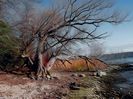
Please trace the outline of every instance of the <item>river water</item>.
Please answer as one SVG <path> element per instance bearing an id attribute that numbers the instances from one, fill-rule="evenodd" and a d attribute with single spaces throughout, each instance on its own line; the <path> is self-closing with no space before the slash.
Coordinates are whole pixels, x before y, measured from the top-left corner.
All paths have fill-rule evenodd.
<path id="1" fill-rule="evenodd" d="M 116 59 L 106 60 L 102 60 L 110 64 L 125 64 L 125 63 L 129 64 L 133 64 L 133 57 L 127 57 L 129 58 L 124 58 Z"/>
<path id="2" fill-rule="evenodd" d="M 120 90 L 125 91 L 130 91 L 128 92 L 133 91 L 133 66 L 129 67 L 128 67 L 123 71 L 122 71 L 118 74 L 122 75 L 120 76 L 125 79 L 125 80 L 116 84 L 116 85 Z"/>
<path id="3" fill-rule="evenodd" d="M 115 78 L 112 84 L 112 90 L 111 95 L 113 92 L 113 97 L 113 98 L 108 98 L 111 99 L 118 99 L 116 98 L 115 98 L 114 97 L 116 94 L 116 92 L 118 96 L 122 98 L 118 98 L 119 99 L 133 99 L 133 56 L 132 58 L 129 54 L 130 57 L 122 57 L 124 58 L 120 57 L 122 58 L 116 57 L 117 58 L 113 57 L 105 57 L 104 59 L 104 57 L 100 59 L 102 60 L 108 64 L 110 64 L 110 65 L 115 67 L 112 67 L 114 71 L 116 68 L 116 72 L 114 72 L 113 76 L 116 76 L 113 78 Z M 120 65 L 121 67 L 118 66 Z"/>
<path id="4" fill-rule="evenodd" d="M 122 81 L 118 81 L 118 83 L 114 85 L 116 86 L 116 87 L 123 91 L 132 91 L 133 93 L 133 57 L 131 57 L 127 58 L 116 59 L 108 60 L 104 61 L 110 64 L 126 64 L 124 63 L 131 65 L 131 66 L 126 67 L 128 68 L 123 68 L 125 69 L 119 72 L 118 71 L 118 75 L 119 75 L 123 78 L 125 79 Z"/>

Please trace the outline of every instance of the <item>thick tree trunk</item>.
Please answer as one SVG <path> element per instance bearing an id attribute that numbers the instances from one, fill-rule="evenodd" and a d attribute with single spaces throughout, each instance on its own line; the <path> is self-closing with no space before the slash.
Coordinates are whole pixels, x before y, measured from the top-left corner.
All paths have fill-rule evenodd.
<path id="1" fill-rule="evenodd" d="M 38 80 L 40 78 L 44 78 L 45 75 L 47 79 L 51 79 L 52 77 L 49 71 L 52 67 L 53 66 L 55 61 L 56 61 L 56 57 L 52 57 L 47 55 L 48 53 L 49 52 L 45 52 L 43 53 L 39 53 L 39 58 L 38 56 L 39 60 L 38 68 L 37 75 Z"/>
<path id="2" fill-rule="evenodd" d="M 38 62 L 37 63 L 39 64 L 36 64 L 38 68 L 37 67 L 37 72 L 36 75 L 38 80 L 42 75 L 43 77 L 42 73 L 43 75 L 44 70 L 43 66 L 44 68 L 43 63 L 43 59 L 42 55 L 43 57 L 42 52 L 42 43 L 43 42 L 39 41 L 36 54 L 36 59 Z"/>
<path id="3" fill-rule="evenodd" d="M 34 61 L 34 65 L 36 65 L 35 68 L 37 65 L 37 70 L 35 71 L 36 73 L 36 79 L 44 78 L 46 75 L 46 78 L 50 79 L 51 77 L 49 70 L 50 70 L 54 63 L 56 59 L 55 57 L 51 57 L 51 54 L 49 57 L 48 53 L 49 54 L 48 52 L 50 52 L 44 49 L 47 36 L 45 36 L 45 37 L 38 40 L 38 45 L 37 46 L 36 53 Z M 51 51 L 50 53 L 52 53 Z"/>
<path id="4" fill-rule="evenodd" d="M 44 47 L 47 36 L 41 39 L 39 39 L 36 53 L 36 57 L 38 62 L 37 61 L 38 64 L 37 65 L 38 69 L 37 67 L 37 74 L 36 72 L 37 79 L 42 78 L 44 78 L 45 70 L 45 68 L 43 67 L 45 67 L 43 63 L 43 59 Z"/>
<path id="5" fill-rule="evenodd" d="M 56 61 L 56 57 L 52 57 L 49 61 L 46 66 L 46 69 L 49 71 L 52 67 L 53 66 L 55 61 Z"/>
<path id="6" fill-rule="evenodd" d="M 53 78 L 52 77 L 49 71 L 52 67 L 53 66 L 55 61 L 56 61 L 56 57 L 52 57 L 48 62 L 45 68 L 46 77 L 49 79 Z"/>
<path id="7" fill-rule="evenodd" d="M 38 78 L 41 78 L 39 77 L 44 78 L 45 75 L 47 79 L 51 79 L 52 77 L 49 71 L 52 67 L 53 66 L 55 61 L 56 61 L 56 57 L 51 57 L 48 61 L 46 60 L 47 61 L 44 65 L 44 60 L 48 57 L 47 54 L 44 58 L 43 56 L 48 53 L 46 52 L 47 53 L 43 53 L 39 54 L 39 63 L 38 67 L 39 65 L 38 70 Z"/>
<path id="8" fill-rule="evenodd" d="M 38 53 L 39 55 L 38 59 L 39 57 L 39 61 L 37 73 L 37 79 L 42 78 L 44 78 L 44 74 L 45 70 L 44 69 L 43 58 L 43 54 L 42 53 Z"/>

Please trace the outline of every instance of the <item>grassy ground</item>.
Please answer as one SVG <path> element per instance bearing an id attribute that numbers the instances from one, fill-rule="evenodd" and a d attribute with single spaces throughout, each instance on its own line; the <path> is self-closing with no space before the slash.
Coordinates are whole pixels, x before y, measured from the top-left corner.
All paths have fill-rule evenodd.
<path id="1" fill-rule="evenodd" d="M 80 90 L 71 90 L 69 95 L 68 96 L 69 99 L 100 99 L 100 96 L 95 92 L 100 91 L 99 81 L 98 83 L 97 78 L 93 77 L 95 78 L 91 77 L 86 77 L 82 79 L 80 83 L 80 87 L 81 85 Z"/>

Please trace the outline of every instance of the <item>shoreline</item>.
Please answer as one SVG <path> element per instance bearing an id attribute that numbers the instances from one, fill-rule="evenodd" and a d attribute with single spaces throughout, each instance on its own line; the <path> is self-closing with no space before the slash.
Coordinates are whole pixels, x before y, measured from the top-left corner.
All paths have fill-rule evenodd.
<path id="1" fill-rule="evenodd" d="M 22 98 L 22 97 L 26 98 L 30 98 L 43 99 L 43 98 L 48 99 L 122 99 L 129 99 L 127 98 L 121 98 L 124 97 L 132 97 L 133 94 L 132 93 L 128 94 L 122 92 L 113 84 L 119 83 L 125 81 L 125 79 L 120 75 L 118 74 L 122 71 L 128 70 L 126 66 L 111 65 L 104 71 L 108 74 L 106 76 L 102 76 L 100 77 L 95 75 L 91 75 L 92 72 L 53 72 L 52 74 L 55 78 L 51 80 L 42 80 L 38 81 L 32 80 L 28 78 L 25 76 L 21 75 L 5 74 L 1 74 L 0 77 L 0 97 L 8 97 L 12 98 L 17 97 Z M 79 85 L 79 89 L 77 90 L 72 90 L 69 85 L 73 83 Z M 17 93 L 20 92 L 22 93 Z M 131 99 L 133 98 L 128 98 Z"/>
<path id="2" fill-rule="evenodd" d="M 105 85 L 101 87 L 103 87 L 103 90 L 107 91 L 105 92 L 104 92 L 103 96 L 107 98 L 107 99 L 111 98 L 126 99 L 132 99 L 133 97 L 133 91 L 128 89 L 124 89 L 119 86 L 119 87 L 116 85 L 123 83 L 127 81 L 128 80 L 124 78 L 121 74 L 123 72 L 128 71 L 128 68 L 132 66 L 128 65 L 122 64 L 124 65 L 110 65 L 107 70 L 108 73 L 106 74 L 109 74 L 101 79 L 104 84 Z M 112 68 L 113 66 L 113 70 Z"/>

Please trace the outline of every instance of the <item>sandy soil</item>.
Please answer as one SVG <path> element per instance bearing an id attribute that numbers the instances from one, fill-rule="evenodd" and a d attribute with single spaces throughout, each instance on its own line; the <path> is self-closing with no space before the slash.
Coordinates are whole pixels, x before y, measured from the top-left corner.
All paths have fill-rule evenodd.
<path id="1" fill-rule="evenodd" d="M 47 79 L 37 81 L 33 80 L 30 79 L 23 75 L 16 75 L 12 74 L 0 73 L 0 99 L 69 99 L 70 97 L 70 95 L 72 92 L 69 87 L 69 85 L 71 82 L 75 82 L 79 84 L 84 81 L 82 80 L 85 79 L 86 79 L 90 81 L 92 83 L 94 83 L 90 80 L 89 80 L 90 78 L 88 73 L 83 73 L 83 72 L 81 73 L 86 75 L 86 77 L 85 78 L 83 77 L 72 77 L 73 72 L 61 72 L 59 73 L 52 73 L 54 79 L 50 80 L 45 80 Z M 90 86 L 88 87 L 90 91 L 90 92 L 93 97 L 95 96 L 94 87 Z M 97 97 L 93 99 L 99 99 Z M 71 96 L 72 97 L 74 96 L 71 95 Z M 78 74 L 77 72 L 76 74 Z M 81 74 L 80 72 L 79 74 Z"/>
<path id="2" fill-rule="evenodd" d="M 24 75 L 19 75 L 9 74 L 2 72 L 0 72 L 0 99 L 122 99 L 127 99 L 127 97 L 130 99 L 132 96 L 128 94 L 129 95 L 125 95 L 119 91 L 115 90 L 113 85 L 117 82 L 115 81 L 123 81 L 123 79 L 118 74 L 121 69 L 121 67 L 119 66 L 110 66 L 106 71 L 108 75 L 107 76 L 99 77 L 92 75 L 94 73 L 90 72 L 53 72 L 52 75 L 54 78 L 51 80 L 45 80 L 47 79 L 41 80 L 32 80 L 26 76 Z M 80 86 L 80 90 L 71 90 L 70 88 L 70 84 L 74 82 Z M 78 76 L 82 74 L 86 75 L 84 76 L 86 77 L 80 77 Z M 71 76 L 74 74 L 76 76 Z M 121 98 L 124 97 L 126 98 Z"/>

